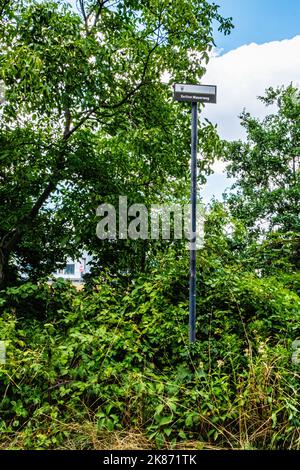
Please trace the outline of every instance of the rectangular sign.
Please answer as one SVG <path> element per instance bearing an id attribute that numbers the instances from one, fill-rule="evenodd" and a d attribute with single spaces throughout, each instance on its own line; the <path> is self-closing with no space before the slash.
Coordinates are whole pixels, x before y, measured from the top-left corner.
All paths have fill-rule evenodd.
<path id="1" fill-rule="evenodd" d="M 201 85 L 179 84 L 174 84 L 174 99 L 178 101 L 195 102 L 216 103 L 217 87 L 213 85 Z"/>

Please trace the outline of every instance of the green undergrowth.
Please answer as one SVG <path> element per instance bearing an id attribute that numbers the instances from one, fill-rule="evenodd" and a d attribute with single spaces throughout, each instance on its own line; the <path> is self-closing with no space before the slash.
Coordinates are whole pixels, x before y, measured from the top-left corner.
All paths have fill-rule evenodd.
<path id="1" fill-rule="evenodd" d="M 300 336 L 300 300 L 295 287 L 299 285 L 296 275 L 261 278 L 253 274 L 219 266 L 208 267 L 209 275 L 205 275 L 205 262 L 198 282 L 197 343 L 190 348 L 188 342 L 188 319 L 186 261 L 175 261 L 169 258 L 147 275 L 131 281 L 103 275 L 94 286 L 80 292 L 64 281 L 58 280 L 51 285 L 26 283 L 1 292 L 0 340 L 5 341 L 7 352 L 6 364 L 0 365 L 0 448 L 49 449 L 63 448 L 65 443 L 70 441 L 79 448 L 95 448 L 93 440 L 84 436 L 84 428 L 92 426 L 94 438 L 115 433 L 138 432 L 154 447 L 183 446 L 193 441 L 223 448 L 269 449 L 300 448 L 299 381 L 300 366 L 292 359 L 293 341 Z"/>

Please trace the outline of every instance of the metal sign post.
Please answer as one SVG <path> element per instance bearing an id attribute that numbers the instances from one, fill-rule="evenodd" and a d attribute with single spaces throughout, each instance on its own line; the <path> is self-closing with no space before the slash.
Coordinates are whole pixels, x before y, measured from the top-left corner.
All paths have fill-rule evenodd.
<path id="1" fill-rule="evenodd" d="M 192 130 L 191 137 L 191 193 L 190 197 L 191 209 L 191 230 L 194 238 L 190 242 L 190 270 L 189 293 L 189 339 L 190 343 L 194 343 L 196 339 L 196 250 L 197 234 L 196 215 L 197 193 L 197 154 L 198 132 L 197 119 L 198 121 L 198 111 L 196 102 L 192 102 L 192 117 L 191 126 Z"/>
<path id="2" fill-rule="evenodd" d="M 174 99 L 178 101 L 191 102 L 192 104 L 191 131 L 191 194 L 190 198 L 191 206 L 191 230 L 193 234 L 193 238 L 190 242 L 190 270 L 189 293 L 189 340 L 192 345 L 196 340 L 196 260 L 197 238 L 196 210 L 197 208 L 197 154 L 198 132 L 198 113 L 197 104 L 198 102 L 211 103 L 216 103 L 217 87 L 210 85 L 200 85 L 174 84 Z"/>

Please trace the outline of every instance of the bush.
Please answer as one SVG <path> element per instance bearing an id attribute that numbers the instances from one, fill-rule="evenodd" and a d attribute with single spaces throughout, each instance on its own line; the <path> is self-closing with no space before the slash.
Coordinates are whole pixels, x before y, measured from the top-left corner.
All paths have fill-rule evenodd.
<path id="1" fill-rule="evenodd" d="M 292 342 L 299 333 L 299 296 L 289 288 L 286 279 L 260 278 L 248 273 L 232 272 L 229 268 L 209 267 L 209 276 L 203 275 L 199 282 L 198 323 L 198 341 L 191 349 L 188 344 L 187 272 L 186 259 L 174 260 L 170 256 L 152 272 L 151 280 L 143 276 L 126 285 L 104 274 L 92 290 L 78 292 L 62 280 L 52 286 L 27 284 L 1 292 L 2 315 L 0 319 L 0 335 L 7 345 L 7 363 L 0 366 L 1 425 L 0 432 L 2 445 L 11 448 L 57 448 L 73 437 L 73 429 L 91 423 L 97 435 L 134 429 L 140 431 L 158 447 L 178 445 L 187 441 L 203 442 L 224 447 L 261 448 L 300 448 L 298 390 L 299 365 L 292 363 Z M 85 439 L 85 448 L 92 448 L 95 444 Z"/>

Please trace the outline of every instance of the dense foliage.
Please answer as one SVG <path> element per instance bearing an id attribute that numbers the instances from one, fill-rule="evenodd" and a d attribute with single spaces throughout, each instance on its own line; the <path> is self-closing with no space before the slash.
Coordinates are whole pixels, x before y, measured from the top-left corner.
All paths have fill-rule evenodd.
<path id="1" fill-rule="evenodd" d="M 78 11 L 67 2 L 23 0 L 1 1 L 0 36 L 0 78 L 6 86 L 5 101 L 0 110 L 0 285 L 15 282 L 16 266 L 32 280 L 51 272 L 69 256 L 75 256 L 86 247 L 106 265 L 111 257 L 123 251 L 118 249 L 106 255 L 107 245 L 100 244 L 95 233 L 95 210 L 101 202 L 115 202 L 119 194 L 137 202 L 158 202 L 167 191 L 172 180 L 174 195 L 185 192 L 189 150 L 188 106 L 179 107 L 171 101 L 172 85 L 175 81 L 197 81 L 203 75 L 213 43 L 212 30 L 214 21 L 225 34 L 231 30 L 231 22 L 220 17 L 217 6 L 203 0 L 152 0 L 146 1 L 126 0 L 110 1 L 106 0 L 78 1 Z M 203 177 L 209 170 L 215 133 L 210 125 L 204 134 L 212 141 L 204 165 Z M 133 243 L 127 253 L 127 265 L 133 257 L 136 263 L 138 251 Z"/>
<path id="2" fill-rule="evenodd" d="M 229 175 L 237 180 L 227 196 L 227 202 L 233 214 L 244 224 L 255 239 L 263 235 L 269 240 L 269 252 L 273 247 L 273 258 L 275 263 L 290 254 L 290 260 L 299 270 L 300 264 L 300 117 L 300 91 L 292 86 L 275 89 L 270 88 L 260 100 L 267 106 L 273 106 L 273 113 L 269 114 L 261 121 L 245 111 L 241 116 L 241 125 L 246 129 L 247 135 L 246 143 L 242 141 L 226 143 L 223 156 L 228 163 L 227 170 Z"/>
<path id="3" fill-rule="evenodd" d="M 230 235 L 226 234 L 227 216 L 218 205 L 208 221 L 211 227 L 206 245 L 199 256 L 198 311 L 198 341 L 191 350 L 188 344 L 187 282 L 188 254 L 169 251 L 168 256 L 157 257 L 157 263 L 150 274 L 133 279 L 103 273 L 93 286 L 78 293 L 75 288 L 60 280 L 51 285 L 27 283 L 20 287 L 9 288 L 1 294 L 1 333 L 8 345 L 8 362 L 1 369 L 1 441 L 3 446 L 17 448 L 96 448 L 98 440 L 112 433 L 122 433 L 137 430 L 148 438 L 150 446 L 185 445 L 192 441 L 197 448 L 209 445 L 238 448 L 299 448 L 299 366 L 293 358 L 293 342 L 300 334 L 300 274 L 282 273 L 275 276 L 262 277 L 248 270 L 244 259 L 233 260 L 231 247 L 241 236 L 237 225 Z M 219 226 L 213 221 L 219 219 Z"/>

